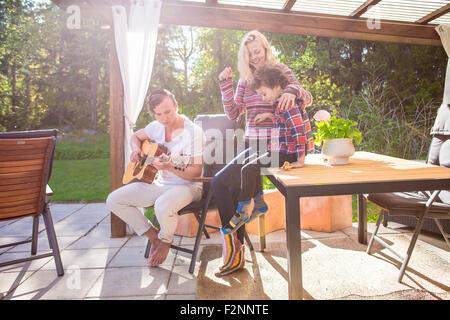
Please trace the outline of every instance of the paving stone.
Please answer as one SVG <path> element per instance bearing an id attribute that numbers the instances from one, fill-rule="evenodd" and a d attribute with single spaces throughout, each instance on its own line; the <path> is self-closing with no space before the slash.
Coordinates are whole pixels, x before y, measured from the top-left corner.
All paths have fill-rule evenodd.
<path id="1" fill-rule="evenodd" d="M 107 268 L 100 278 L 96 282 L 85 298 L 90 298 L 99 297 L 103 298 L 136 297 L 141 297 L 165 294 L 167 291 L 167 286 L 170 275 L 170 271 L 171 267 L 160 267 L 155 268 L 141 267 L 113 268 Z"/>
<path id="2" fill-rule="evenodd" d="M 139 296 L 130 296 L 122 297 L 124 296 L 116 297 L 93 297 L 83 299 L 85 300 L 164 300 L 166 299 L 166 295 L 165 295 L 161 294 L 163 295 L 159 295 Z"/>
<path id="3" fill-rule="evenodd" d="M 111 216 L 110 211 L 105 218 L 99 223 L 102 225 L 106 225 L 110 226 L 111 224 Z"/>
<path id="4" fill-rule="evenodd" d="M 105 216 L 109 214 L 110 212 L 105 202 L 101 202 L 99 203 L 90 203 L 84 206 L 79 210 L 75 213 L 78 215 L 79 214 L 83 214 L 100 215 Z"/>
<path id="5" fill-rule="evenodd" d="M 135 235 L 131 235 L 133 236 L 129 236 L 129 240 L 125 245 L 125 247 L 146 247 L 148 239 L 147 237 L 143 235 L 141 236 Z M 182 238 L 183 237 L 175 235 L 174 237 L 173 244 L 175 245 L 179 245 Z"/>
<path id="6" fill-rule="evenodd" d="M 27 300 L 44 299 L 80 299 L 84 297 L 88 290 L 104 271 L 103 269 L 74 269 L 66 268 L 64 276 L 58 277 L 54 270 L 40 270 L 36 272 L 27 279 L 17 288 L 5 297 L 5 299 L 23 299 Z"/>
<path id="7" fill-rule="evenodd" d="M 85 206 L 76 212 L 67 217 L 63 222 L 78 223 L 99 223 L 110 215 L 109 211 L 104 203 L 95 203 L 93 204 L 89 204 Z"/>
<path id="8" fill-rule="evenodd" d="M 43 233 L 45 234 L 40 234 L 38 237 L 37 250 L 38 248 L 38 254 L 43 251 L 48 252 L 50 251 L 50 248 L 46 232 Z M 64 249 L 68 247 L 71 243 L 75 242 L 75 241 L 80 238 L 78 236 L 72 237 L 63 237 L 57 236 L 58 248 L 59 246 L 60 252 Z M 31 243 L 27 243 L 25 244 L 19 245 L 12 248 L 9 252 L 30 252 L 31 250 Z"/>
<path id="9" fill-rule="evenodd" d="M 0 299 L 87 299 L 192 300 L 225 294 L 232 291 L 231 296 L 246 299 L 287 299 L 287 281 L 286 234 L 284 230 L 279 230 L 266 235 L 267 249 L 263 252 L 246 250 L 246 270 L 218 279 L 211 273 L 221 261 L 221 237 L 219 232 L 210 233 L 211 239 L 202 238 L 194 274 L 189 274 L 190 254 L 171 249 L 167 260 L 161 266 L 149 268 L 143 255 L 147 241 L 145 236 L 129 235 L 119 238 L 110 238 L 110 214 L 104 203 L 88 204 L 50 204 L 65 272 L 64 277 L 57 277 L 53 257 L 46 258 L 0 268 Z M 401 285 L 395 281 L 400 267 L 398 258 L 375 242 L 370 255 L 364 253 L 367 246 L 357 243 L 357 222 L 351 227 L 331 233 L 302 230 L 302 251 L 303 281 L 305 299 L 349 299 L 353 297 L 368 299 L 414 290 L 419 292 L 404 296 L 410 299 L 423 297 L 422 292 L 427 292 L 430 299 L 444 297 L 448 288 L 450 252 L 440 235 L 421 234 Z M 32 217 L 25 219 L 0 223 L 0 244 L 31 238 Z M 405 252 L 411 238 L 412 228 L 390 221 L 388 228 L 380 227 L 379 235 L 401 253 Z M 0 262 L 29 256 L 30 244 L 24 244 L 11 248 L 0 249 Z M 196 238 L 176 236 L 173 243 L 192 249 Z M 38 244 L 38 253 L 49 252 L 46 233 L 41 231 Z M 259 236 L 250 234 L 250 238 L 256 251 L 259 246 Z M 376 225 L 369 222 L 367 228 L 370 236 Z M 45 227 L 40 217 L 40 231 Z"/>
<path id="10" fill-rule="evenodd" d="M 50 210 L 53 220 L 59 220 L 71 215 L 72 214 L 76 212 L 85 206 L 86 206 L 86 204 L 78 203 L 50 203 Z"/>
<path id="11" fill-rule="evenodd" d="M 65 223 L 76 224 L 91 224 L 95 225 L 100 223 L 103 219 L 106 219 L 106 217 L 102 215 L 100 216 L 93 215 L 87 214 L 80 214 L 76 213 L 72 215 L 61 221 Z"/>
<path id="12" fill-rule="evenodd" d="M 91 229 L 87 235 L 95 237 L 111 238 L 111 227 L 110 225 L 102 224 L 97 224 Z M 125 237 L 128 238 L 128 236 Z"/>
<path id="13" fill-rule="evenodd" d="M 201 245 L 210 244 L 220 244 L 222 243 L 221 236 L 220 232 L 216 232 L 212 233 L 209 233 L 211 239 L 207 239 L 204 234 L 202 235 L 201 244 Z M 188 245 L 194 246 L 195 242 L 195 237 L 182 237 L 180 244 L 184 246 L 190 246 Z"/>
<path id="14" fill-rule="evenodd" d="M 73 236 L 83 236 L 87 234 L 92 229 L 97 225 L 94 223 L 67 223 L 64 221 L 61 222 L 57 223 L 54 226 L 55 232 L 57 236 L 57 237 L 64 236 L 62 237 Z"/>
<path id="15" fill-rule="evenodd" d="M 166 296 L 166 300 L 197 300 L 197 295 L 195 294 L 179 294 L 181 295 L 173 294 L 169 294 L 167 295 Z"/>
<path id="16" fill-rule="evenodd" d="M 92 236 L 90 232 L 87 236 L 76 238 L 78 239 L 67 248 L 69 250 L 87 249 L 110 248 L 119 248 L 123 246 L 128 239 L 127 237 L 120 238 L 116 238 L 104 237 Z"/>
<path id="17" fill-rule="evenodd" d="M 4 237 L 9 236 L 20 237 L 24 236 L 25 237 L 31 237 L 32 233 L 32 218 L 25 218 L 12 223 L 7 225 L 0 229 L 0 236 Z M 44 223 L 40 219 L 39 230 L 40 231 L 44 230 Z"/>
<path id="18" fill-rule="evenodd" d="M 11 220 L 7 220 L 9 221 L 0 221 L 0 229 L 6 226 L 7 225 L 8 225 L 14 221 Z"/>
<path id="19" fill-rule="evenodd" d="M 135 235 L 131 236 L 128 236 L 129 240 L 125 245 L 125 247 L 146 247 L 147 242 L 148 238 L 146 236 L 142 236 Z"/>
<path id="20" fill-rule="evenodd" d="M 413 229 L 411 228 L 395 222 L 389 222 L 389 223 L 388 227 L 384 227 L 381 223 L 378 233 L 379 234 L 391 234 L 412 233 Z M 345 228 L 341 230 L 344 233 L 349 236 L 353 237 L 357 237 L 358 235 L 358 222 L 354 223 L 352 227 Z M 368 237 L 374 232 L 376 227 L 376 223 L 367 223 L 367 227 Z"/>
<path id="21" fill-rule="evenodd" d="M 61 252 L 61 259 L 64 267 L 73 268 L 77 267 L 82 269 L 87 268 L 105 268 L 107 265 L 117 252 L 119 248 L 105 248 L 103 249 L 95 249 L 73 250 L 65 250 Z M 46 264 L 43 268 L 45 270 L 56 269 L 55 263 L 51 262 Z"/>
<path id="22" fill-rule="evenodd" d="M 51 257 L 47 257 L 43 258 L 30 261 L 19 263 L 12 265 L 0 267 L 0 272 L 11 272 L 30 271 L 34 271 L 39 269 L 48 262 L 54 258 Z M 1 263 L 24 258 L 31 257 L 31 254 L 23 252 L 14 252 L 10 253 L 6 252 L 0 255 L 0 263 Z"/>
<path id="23" fill-rule="evenodd" d="M 21 283 L 24 281 L 33 274 L 33 272 L 29 272 L 25 271 L 26 272 L 0 272 L 0 299 L 1 299 L 10 291 L 16 288 Z"/>
<path id="24" fill-rule="evenodd" d="M 144 256 L 145 251 L 145 247 L 122 247 L 119 251 L 117 255 L 114 257 L 108 267 L 147 267 L 147 260 Z M 176 255 L 176 250 L 170 249 L 167 259 L 160 266 L 172 266 Z"/>
<path id="25" fill-rule="evenodd" d="M 11 237 L 5 236 L 6 237 L 0 236 L 0 245 L 6 245 L 6 244 L 18 242 L 27 240 L 30 237 L 26 236 L 9 236 Z M 0 248 L 0 254 L 2 254 L 4 252 L 9 251 L 14 247 L 3 247 L 5 248 Z M 1 231 L 0 233 L 1 235 Z"/>
<path id="26" fill-rule="evenodd" d="M 318 239 L 333 238 L 347 238 L 347 235 L 341 231 L 329 232 L 321 232 L 310 230 L 301 230 L 301 234 L 302 240 Z M 286 242 L 286 239 L 284 239 L 284 242 Z M 286 236 L 283 237 L 286 238 Z"/>
<path id="27" fill-rule="evenodd" d="M 177 250 L 177 256 L 176 254 L 174 265 L 178 265 L 189 266 L 191 261 L 192 255 L 189 253 Z M 197 255 L 196 260 L 197 262 L 200 261 L 200 257 L 202 252 L 207 245 L 200 245 Z M 181 247 L 185 247 L 188 249 L 193 249 L 192 246 L 183 246 Z"/>
<path id="28" fill-rule="evenodd" d="M 182 294 L 193 295 L 197 293 L 197 281 L 196 272 L 193 274 L 189 274 L 187 266 L 174 266 L 170 279 L 168 287 L 168 294 Z"/>

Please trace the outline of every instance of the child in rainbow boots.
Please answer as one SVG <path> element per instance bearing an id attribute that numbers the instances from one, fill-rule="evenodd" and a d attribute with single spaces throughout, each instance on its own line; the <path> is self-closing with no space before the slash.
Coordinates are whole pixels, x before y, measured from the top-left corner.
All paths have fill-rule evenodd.
<path id="1" fill-rule="evenodd" d="M 215 276 L 222 276 L 242 268 L 245 264 L 244 253 L 245 246 L 237 239 L 235 231 L 244 224 L 267 212 L 268 208 L 261 195 L 254 198 L 255 203 L 251 215 L 248 213 L 255 187 L 256 176 L 260 174 L 261 168 L 268 167 L 282 166 L 285 162 L 289 162 L 292 168 L 299 168 L 303 166 L 305 155 L 314 152 L 314 146 L 309 119 L 302 101 L 296 99 L 296 105 L 286 111 L 281 112 L 275 107 L 273 113 L 261 113 L 256 116 L 255 121 L 262 121 L 268 117 L 274 117 L 271 141 L 269 147 L 269 151 L 261 154 L 254 154 L 248 158 L 254 158 L 241 168 L 241 186 L 236 213 L 231 219 L 221 230 L 224 236 L 223 251 L 223 265 L 215 272 Z M 288 83 L 288 77 L 277 65 L 267 64 L 256 69 L 250 88 L 262 96 L 265 101 L 276 105 L 278 99 Z"/>

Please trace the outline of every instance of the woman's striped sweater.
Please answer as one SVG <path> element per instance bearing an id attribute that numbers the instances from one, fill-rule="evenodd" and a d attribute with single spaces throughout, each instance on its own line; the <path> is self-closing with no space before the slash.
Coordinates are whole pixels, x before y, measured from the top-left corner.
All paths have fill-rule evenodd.
<path id="1" fill-rule="evenodd" d="M 273 113 L 273 109 L 272 105 L 264 101 L 261 96 L 249 89 L 246 81 L 239 80 L 235 93 L 234 94 L 232 78 L 220 82 L 220 88 L 222 95 L 222 100 L 225 112 L 229 119 L 236 120 L 246 111 L 246 118 L 245 139 L 270 139 L 273 123 L 271 119 L 267 119 L 256 124 L 254 120 L 258 113 L 268 112 Z M 289 83 L 284 92 L 295 94 L 299 99 L 304 101 L 305 106 L 311 105 L 312 101 L 312 96 L 310 92 L 303 89 L 290 69 L 282 63 L 276 64 L 288 75 Z"/>

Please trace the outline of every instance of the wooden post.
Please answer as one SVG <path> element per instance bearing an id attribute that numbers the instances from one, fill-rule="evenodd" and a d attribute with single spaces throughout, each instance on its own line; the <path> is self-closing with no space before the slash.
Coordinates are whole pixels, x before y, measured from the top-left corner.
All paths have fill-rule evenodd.
<path id="1" fill-rule="evenodd" d="M 117 55 L 114 34 L 114 28 L 111 28 L 110 53 L 110 186 L 112 191 L 122 186 L 122 178 L 124 170 L 124 96 L 124 92 L 119 63 Z M 111 213 L 111 238 L 124 237 L 126 233 L 126 224 L 119 218 L 115 214 Z"/>

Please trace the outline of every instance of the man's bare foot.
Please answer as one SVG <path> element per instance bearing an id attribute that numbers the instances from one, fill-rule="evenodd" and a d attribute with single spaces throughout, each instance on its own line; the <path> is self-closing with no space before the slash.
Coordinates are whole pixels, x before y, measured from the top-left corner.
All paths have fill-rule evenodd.
<path id="1" fill-rule="evenodd" d="M 160 241 L 158 237 L 159 231 L 159 230 L 152 226 L 151 226 L 149 230 L 143 234 L 150 240 L 151 244 L 151 246 L 149 259 L 150 261 L 150 258 L 156 249 L 157 246 Z"/>
<path id="2" fill-rule="evenodd" d="M 155 244 L 155 250 L 153 251 L 149 257 L 148 262 L 149 266 L 153 267 L 162 264 L 166 259 L 168 255 L 168 253 L 170 249 L 171 243 L 163 242 L 159 238 Z M 153 250 L 153 245 L 152 248 Z"/>
<path id="3" fill-rule="evenodd" d="M 150 226 L 149 230 L 143 234 L 152 242 L 152 245 L 158 237 L 159 230 L 154 227 L 155 226 Z"/>

